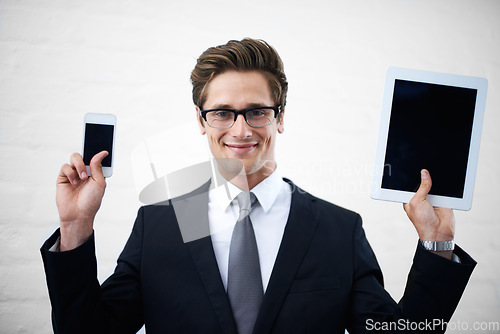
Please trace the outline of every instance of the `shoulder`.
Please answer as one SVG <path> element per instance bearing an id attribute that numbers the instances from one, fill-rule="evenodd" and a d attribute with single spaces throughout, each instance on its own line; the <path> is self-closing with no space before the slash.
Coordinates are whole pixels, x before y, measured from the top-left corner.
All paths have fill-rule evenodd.
<path id="1" fill-rule="evenodd" d="M 312 214 L 318 219 L 323 220 L 339 222 L 349 222 L 352 224 L 355 222 L 361 222 L 361 217 L 358 213 L 325 200 L 315 196 L 304 190 L 288 179 L 284 178 L 285 182 L 289 183 L 292 191 L 292 205 L 295 203 L 303 203 L 304 207 L 310 209 Z"/>
<path id="2" fill-rule="evenodd" d="M 176 229 L 176 217 L 174 209 L 172 205 L 167 202 L 159 204 L 153 204 L 141 206 L 138 211 L 136 220 L 134 225 L 134 229 L 139 229 L 144 231 L 149 231 L 151 230 L 156 231 L 159 229 L 166 229 L 170 230 L 172 229 Z"/>
<path id="3" fill-rule="evenodd" d="M 210 189 L 211 183 L 211 179 L 197 188 L 189 192 L 167 200 L 160 202 L 143 206 L 139 209 L 139 213 L 163 213 L 163 214 L 174 211 L 174 207 L 180 207 L 183 205 L 188 205 L 192 204 L 193 200 L 197 201 L 197 202 L 201 201 L 208 202 L 208 192 Z"/>

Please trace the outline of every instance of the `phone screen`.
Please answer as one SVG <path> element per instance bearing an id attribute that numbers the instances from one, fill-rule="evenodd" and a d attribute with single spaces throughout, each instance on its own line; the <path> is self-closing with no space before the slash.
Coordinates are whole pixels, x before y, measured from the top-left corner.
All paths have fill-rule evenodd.
<path id="1" fill-rule="evenodd" d="M 101 124 L 85 123 L 85 137 L 83 157 L 84 162 L 88 167 L 93 156 L 101 151 L 106 150 L 109 154 L 103 159 L 102 164 L 103 167 L 111 167 L 113 142 L 114 125 Z"/>

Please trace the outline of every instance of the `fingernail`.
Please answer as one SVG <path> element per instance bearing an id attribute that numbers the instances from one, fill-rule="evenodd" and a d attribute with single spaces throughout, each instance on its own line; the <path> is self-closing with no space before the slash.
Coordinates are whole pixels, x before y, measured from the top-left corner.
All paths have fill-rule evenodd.
<path id="1" fill-rule="evenodd" d="M 427 178 L 428 177 L 428 173 L 424 170 L 421 170 L 421 177 L 423 178 Z"/>
<path id="2" fill-rule="evenodd" d="M 75 179 L 73 180 L 72 181 L 71 183 L 74 185 L 77 185 L 78 181 Z"/>
<path id="3" fill-rule="evenodd" d="M 86 179 L 87 177 L 87 173 L 86 172 L 82 172 L 81 175 L 81 179 Z"/>

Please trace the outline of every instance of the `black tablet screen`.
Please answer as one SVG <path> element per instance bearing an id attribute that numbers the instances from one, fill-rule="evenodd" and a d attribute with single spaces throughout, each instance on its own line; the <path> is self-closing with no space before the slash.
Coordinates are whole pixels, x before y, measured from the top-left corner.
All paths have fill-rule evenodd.
<path id="1" fill-rule="evenodd" d="M 430 194 L 459 198 L 463 197 L 464 188 L 477 91 L 476 89 L 400 80 L 396 80 L 395 83 L 382 182 L 382 188 L 413 192 L 417 190 L 420 183 L 420 170 L 424 168 L 429 170 L 433 183 Z"/>

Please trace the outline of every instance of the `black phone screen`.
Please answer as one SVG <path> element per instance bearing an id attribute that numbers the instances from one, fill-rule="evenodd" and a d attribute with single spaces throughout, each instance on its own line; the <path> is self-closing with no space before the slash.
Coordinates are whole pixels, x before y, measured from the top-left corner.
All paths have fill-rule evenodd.
<path id="1" fill-rule="evenodd" d="M 88 167 L 93 156 L 101 151 L 106 150 L 109 154 L 104 158 L 102 162 L 102 166 L 107 167 L 111 167 L 113 142 L 114 125 L 86 123 L 85 126 L 85 137 L 83 157 L 84 162 Z"/>
<path id="2" fill-rule="evenodd" d="M 396 80 L 394 90 L 382 184 L 382 188 L 399 190 L 412 192 L 417 190 L 420 183 L 420 170 L 424 168 L 429 170 L 433 183 L 430 194 L 460 198 L 463 196 L 476 101 L 477 90 L 475 89 L 401 80 Z"/>

